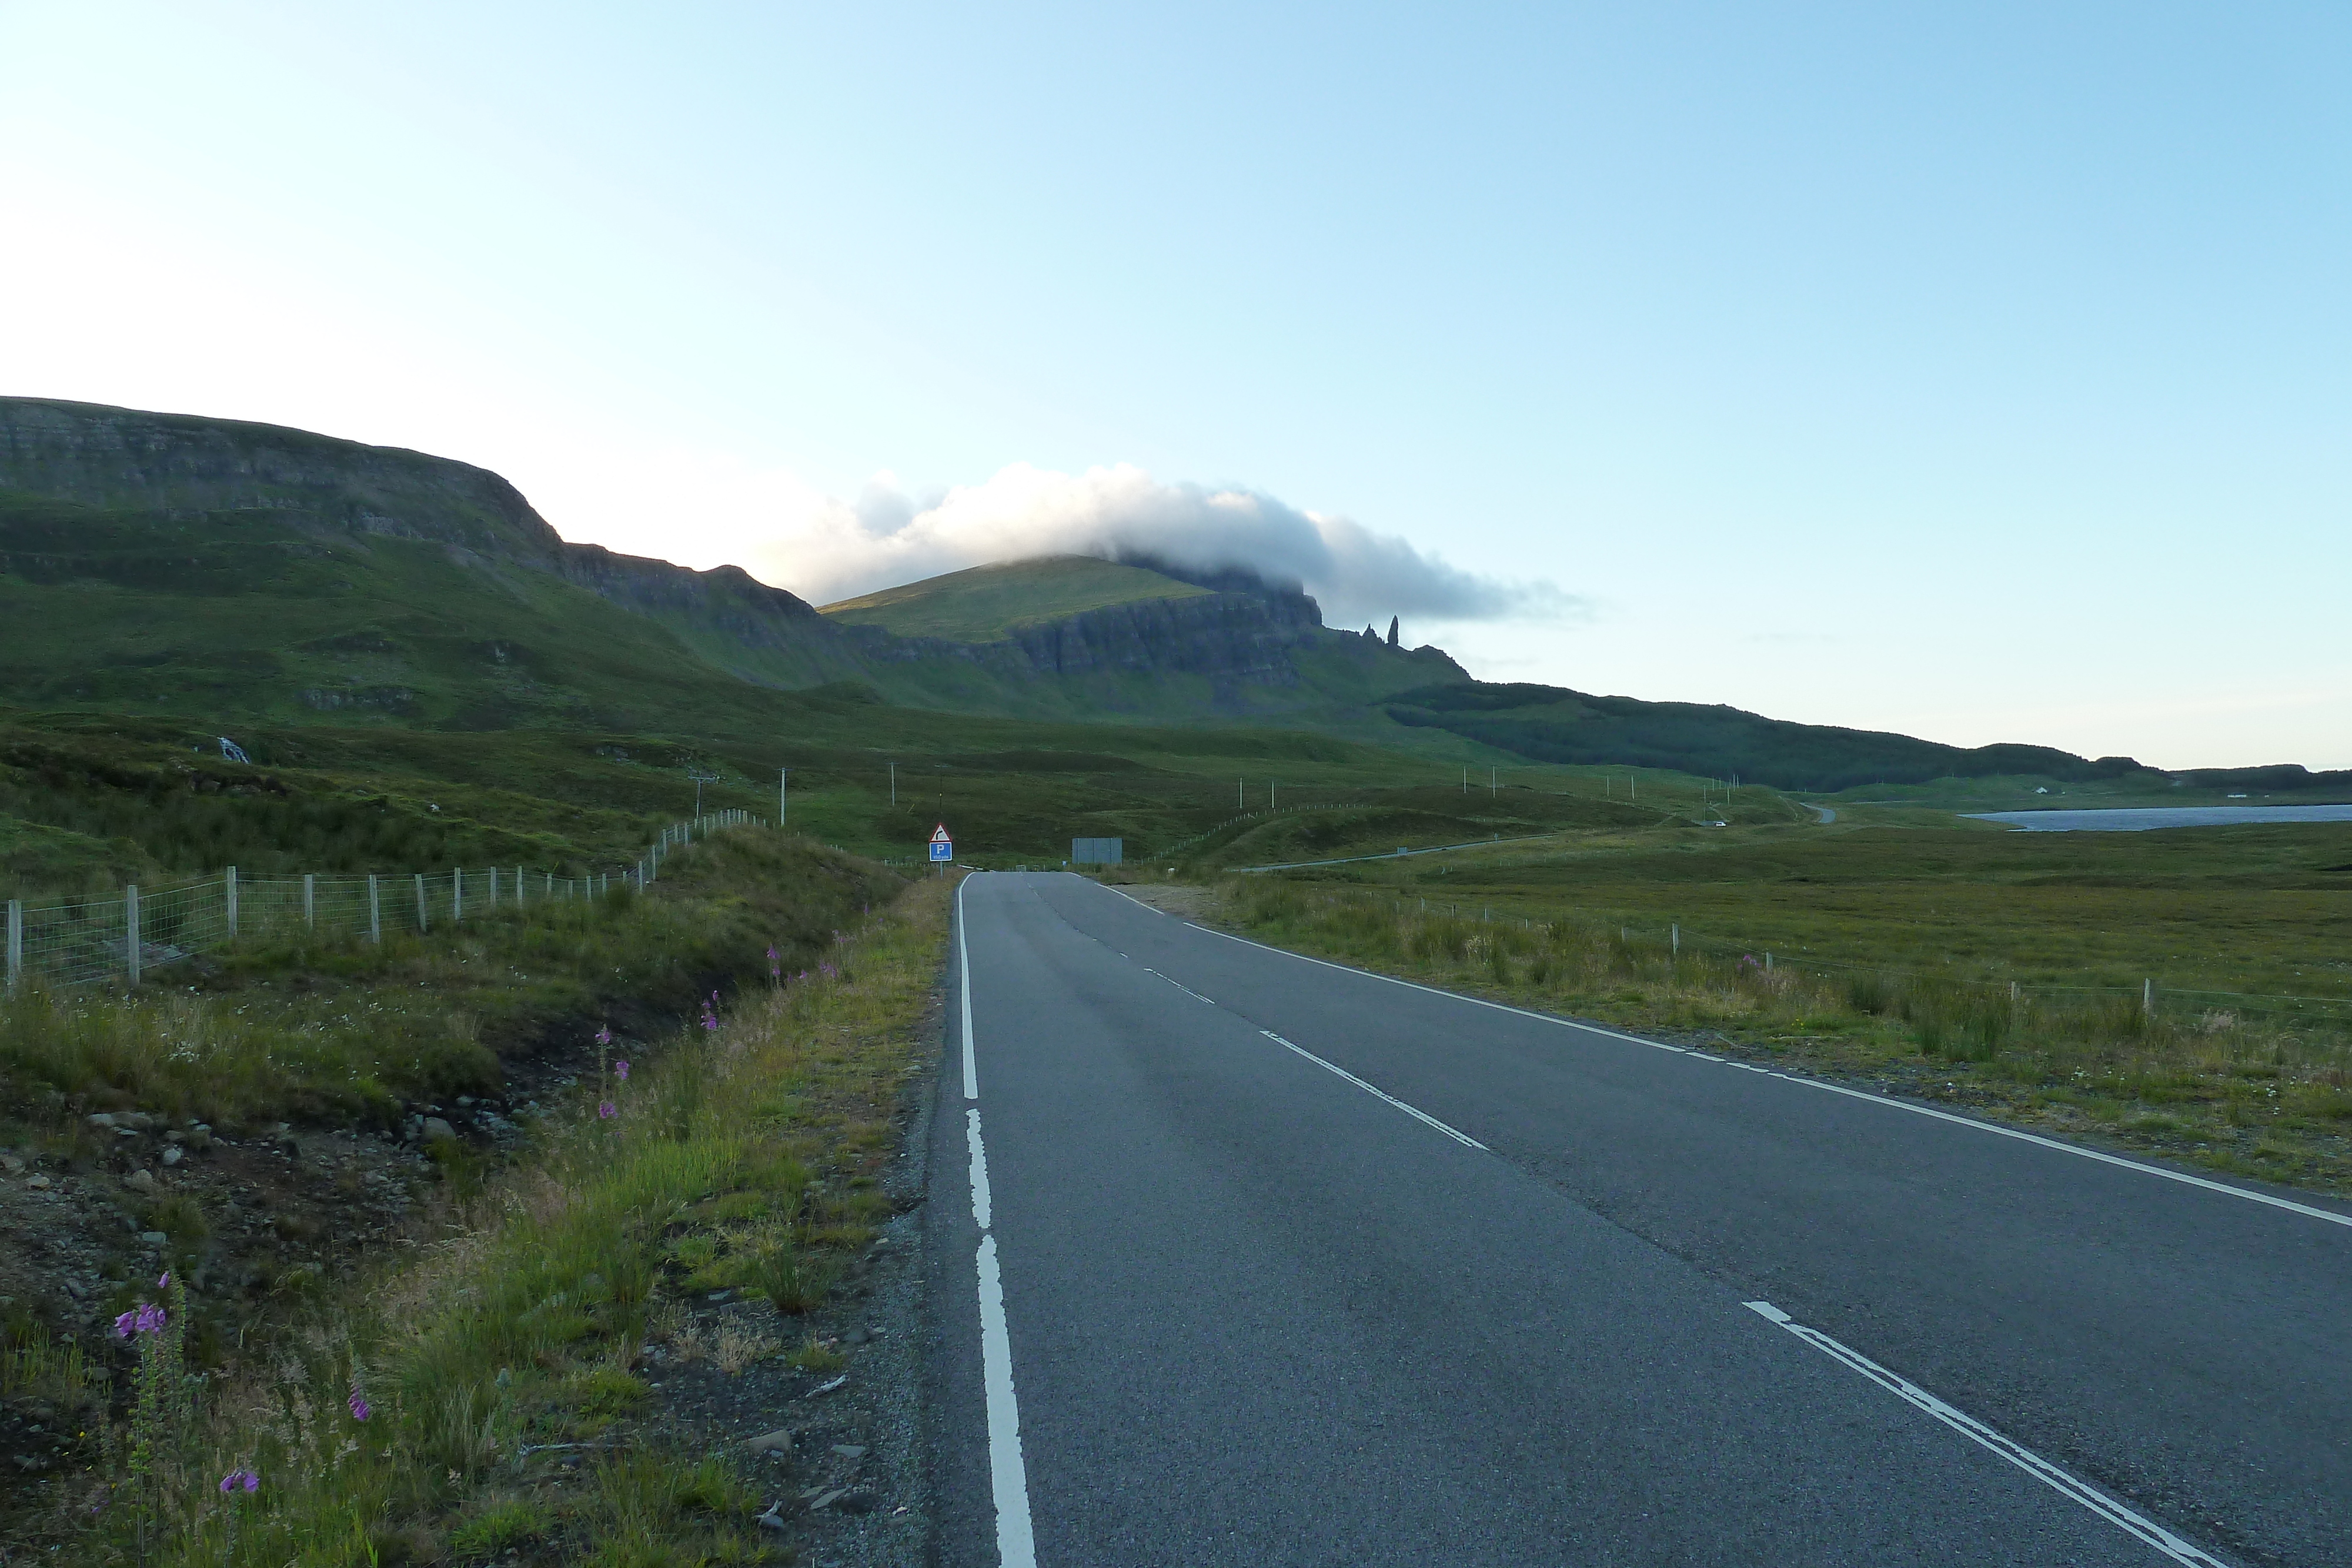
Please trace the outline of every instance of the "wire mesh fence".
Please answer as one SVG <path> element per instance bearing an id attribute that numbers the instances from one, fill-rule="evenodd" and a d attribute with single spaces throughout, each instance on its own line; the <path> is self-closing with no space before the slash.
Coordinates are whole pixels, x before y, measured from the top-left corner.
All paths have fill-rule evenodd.
<path id="1" fill-rule="evenodd" d="M 598 896 L 619 885 L 639 889 L 658 879 L 663 860 L 676 849 L 724 828 L 766 825 L 749 812 L 726 810 L 668 825 L 634 864 L 572 874 L 520 866 L 346 875 L 242 876 L 233 866 L 215 875 L 161 887 L 126 886 L 116 895 L 34 905 L 10 899 L 5 905 L 5 985 L 11 991 L 28 979 L 59 988 L 110 982 L 137 986 L 155 970 L 241 941 L 263 941 L 299 936 L 380 940 L 390 932 L 425 933 L 492 915 Z"/>

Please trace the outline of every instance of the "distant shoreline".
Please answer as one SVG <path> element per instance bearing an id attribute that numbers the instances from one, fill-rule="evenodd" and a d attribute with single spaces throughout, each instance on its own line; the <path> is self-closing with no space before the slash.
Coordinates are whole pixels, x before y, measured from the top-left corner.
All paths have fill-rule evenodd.
<path id="1" fill-rule="evenodd" d="M 2181 827 L 2240 825 L 2284 822 L 2352 822 L 2352 804 L 2295 804 L 2274 806 L 2228 806 L 2076 809 L 2032 809 L 2009 811 L 1961 813 L 1970 819 L 1999 822 L 2033 831 L 2125 831 Z"/>

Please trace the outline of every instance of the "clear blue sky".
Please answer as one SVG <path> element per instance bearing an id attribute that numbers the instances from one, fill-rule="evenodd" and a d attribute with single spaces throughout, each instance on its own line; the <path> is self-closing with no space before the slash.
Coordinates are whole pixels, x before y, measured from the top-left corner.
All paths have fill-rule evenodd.
<path id="1" fill-rule="evenodd" d="M 1415 624 L 1481 673 L 1979 742 L 2022 739 L 2179 766 L 2290 760 L 2352 767 L 2352 10 L 2334 5 L 1028 7 L 0 4 L 0 390 L 264 419 L 457 455 L 508 473 L 564 533 L 701 563 L 739 558 L 789 586 L 796 531 L 886 472 L 917 501 L 1022 464 L 1066 475 L 1127 463 L 1162 481 L 1237 486 L 1403 540 L 1472 573 L 1553 582 L 1581 613 Z"/>

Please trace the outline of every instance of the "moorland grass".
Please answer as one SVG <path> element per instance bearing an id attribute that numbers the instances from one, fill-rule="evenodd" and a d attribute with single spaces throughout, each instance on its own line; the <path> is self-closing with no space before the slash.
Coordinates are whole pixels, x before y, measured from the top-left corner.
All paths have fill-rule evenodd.
<path id="1" fill-rule="evenodd" d="M 2338 1026 L 2281 1025 L 2244 1012 L 2146 1013 L 2137 997 L 1990 987 L 1920 970 L 1814 967 L 1790 957 L 1626 937 L 1624 926 L 1552 907 L 1547 920 L 1392 894 L 1253 877 L 1220 886 L 1220 907 L 1236 925 L 1286 946 L 1531 1008 L 1639 1029 L 1706 1037 L 1747 1053 L 1835 1074 L 1872 1078 L 1912 1093 L 2179 1156 L 2221 1170 L 2336 1191 L 2352 1191 L 2352 1036 Z"/>
<path id="2" fill-rule="evenodd" d="M 730 1462 L 637 1435 L 572 1473 L 534 1445 L 588 1441 L 629 1423 L 650 1392 L 632 1368 L 647 1337 L 668 1337 L 673 1354 L 743 1361 L 781 1348 L 781 1336 L 760 1335 L 730 1352 L 701 1344 L 671 1304 L 711 1266 L 734 1259 L 752 1276 L 804 1259 L 809 1276 L 849 1268 L 890 1207 L 875 1177 L 896 1141 L 891 1118 L 902 1084 L 922 1061 L 920 1025 L 939 975 L 951 884 L 916 883 L 837 949 L 834 976 L 749 991 L 711 1027 L 690 1026 L 628 1079 L 594 1085 L 617 1113 L 597 1116 L 591 1095 L 544 1129 L 534 1159 L 489 1185 L 443 1240 L 405 1260 L 383 1260 L 364 1286 L 219 1380 L 188 1418 L 189 1435 L 158 1453 L 142 1479 L 121 1470 L 79 1552 L 84 1560 L 204 1565 L 352 1564 L 525 1548 L 572 1562 L 652 1564 L 744 1561 L 758 1553 L 752 1495 Z M 219 1478 L 247 1469 L 263 1478 L 257 1490 L 220 1490 Z"/>
<path id="3" fill-rule="evenodd" d="M 528 1049 L 562 1029 L 582 1039 L 604 1020 L 632 1024 L 688 1012 L 701 998 L 767 977 L 771 946 L 787 974 L 815 967 L 841 932 L 899 884 L 873 866 L 767 830 L 747 826 L 678 849 L 643 895 L 621 887 L 599 899 L 527 905 L 423 934 L 387 934 L 383 943 L 288 936 L 231 946 L 205 965 L 158 972 L 172 981 L 131 992 L 52 992 L 30 986 L 0 1002 L 0 1090 L 53 1140 L 81 1137 L 64 1111 L 135 1109 L 211 1124 L 224 1132 L 280 1121 L 394 1123 L 407 1101 L 496 1091 L 501 1054 Z"/>

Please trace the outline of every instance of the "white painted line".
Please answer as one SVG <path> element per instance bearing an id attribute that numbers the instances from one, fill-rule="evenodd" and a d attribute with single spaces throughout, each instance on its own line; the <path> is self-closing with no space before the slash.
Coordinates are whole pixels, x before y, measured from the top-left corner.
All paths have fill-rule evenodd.
<path id="1" fill-rule="evenodd" d="M 1158 971 L 1146 967 L 1143 972 L 1153 975 L 1174 986 L 1187 995 L 1208 1005 L 1216 1006 L 1213 1000 L 1193 991 L 1171 977 Z"/>
<path id="2" fill-rule="evenodd" d="M 958 884 L 956 899 L 956 919 L 959 961 L 959 985 L 961 1032 L 961 1059 L 964 1097 L 968 1100 L 977 1100 L 977 1084 L 971 1015 L 970 971 L 963 897 L 969 877 Z"/>
<path id="3" fill-rule="evenodd" d="M 990 1230 L 992 1221 L 992 1208 L 984 1148 L 982 1137 L 980 1113 L 977 1109 L 968 1109 L 968 1143 L 973 1217 L 978 1228 L 983 1232 Z"/>
<path id="4" fill-rule="evenodd" d="M 1489 1153 L 1487 1146 L 1412 1106 L 1393 1097 L 1337 1065 L 1310 1052 L 1269 1030 L 1260 1032 L 1269 1039 L 1468 1147 Z"/>
<path id="5" fill-rule="evenodd" d="M 992 1490 L 997 1520 L 997 1542 L 1001 1568 L 1034 1568 L 1035 1552 L 1020 1439 L 1018 1407 L 1013 1380 L 1009 1336 L 994 1237 L 983 1235 L 977 1256 L 983 1367 Z"/>
<path id="6" fill-rule="evenodd" d="M 1871 1104 L 1933 1118 L 1954 1125 L 2031 1144 L 2040 1147 L 2301 1215 L 2352 1228 L 2352 1216 L 2143 1163 L 2009 1127 L 1811 1078 L 1766 1070 L 1769 1075 L 1797 1085 L 1851 1097 Z M 1724 1061 L 1684 1047 L 1642 1038 L 1301 955 L 1187 921 L 1191 928 L 1278 956 L 1562 1028 L 1663 1051 Z"/>
<path id="7" fill-rule="evenodd" d="M 2196 1568 L 2228 1568 L 2225 1563 L 2012 1440 L 1821 1332 L 1799 1323 L 1769 1301 L 1744 1302 L 1751 1310 L 2013 1464 L 2175 1562 Z"/>

